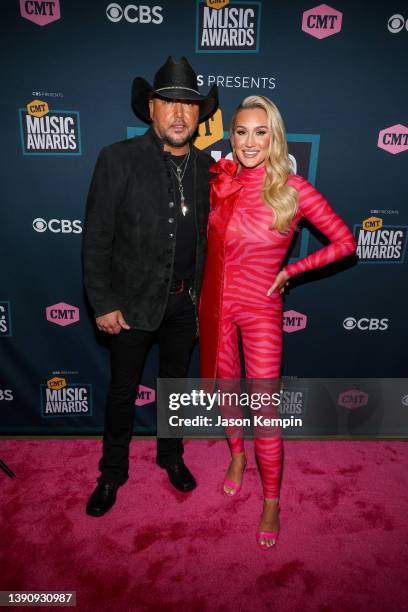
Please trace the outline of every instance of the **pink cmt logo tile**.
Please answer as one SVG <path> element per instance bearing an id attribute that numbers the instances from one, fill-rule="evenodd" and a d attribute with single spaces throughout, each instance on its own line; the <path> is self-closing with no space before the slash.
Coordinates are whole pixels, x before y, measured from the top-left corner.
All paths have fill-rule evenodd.
<path id="1" fill-rule="evenodd" d="M 283 313 L 283 330 L 288 333 L 299 331 L 305 328 L 307 324 L 307 316 L 294 310 L 290 310 Z"/>
<path id="2" fill-rule="evenodd" d="M 340 32 L 342 24 L 342 13 L 326 4 L 322 4 L 304 12 L 302 20 L 302 30 L 308 34 L 316 38 L 321 39 L 325 38 Z"/>
<path id="3" fill-rule="evenodd" d="M 398 154 L 408 149 L 408 127 L 401 124 L 396 124 L 396 125 L 386 128 L 380 131 L 379 134 L 377 146 L 392 154 Z"/>
<path id="4" fill-rule="evenodd" d="M 154 389 L 141 385 L 139 385 L 137 394 L 137 398 L 134 405 L 141 406 L 154 402 L 156 393 Z"/>
<path id="5" fill-rule="evenodd" d="M 55 304 L 46 308 L 46 319 L 50 322 L 54 323 L 61 326 L 66 326 L 78 322 L 80 318 L 79 308 L 62 302 L 61 303 Z"/>
<path id="6" fill-rule="evenodd" d="M 40 26 L 44 26 L 50 23 L 60 19 L 60 4 L 59 0 L 20 0 L 20 12 L 22 17 L 27 19 Z"/>
<path id="7" fill-rule="evenodd" d="M 360 390 L 356 389 L 352 389 L 340 393 L 337 401 L 338 405 L 342 406 L 351 410 L 353 410 L 367 405 L 368 401 L 368 394 Z"/>

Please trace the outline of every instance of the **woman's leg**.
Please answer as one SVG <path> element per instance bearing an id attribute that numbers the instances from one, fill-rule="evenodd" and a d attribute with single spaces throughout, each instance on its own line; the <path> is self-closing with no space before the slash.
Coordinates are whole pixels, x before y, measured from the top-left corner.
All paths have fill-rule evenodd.
<path id="1" fill-rule="evenodd" d="M 238 337 L 237 328 L 231 317 L 224 315 L 221 326 L 221 335 L 219 351 L 217 375 L 220 386 L 220 391 L 228 393 L 240 392 L 239 380 L 241 375 L 240 361 L 238 347 Z M 227 439 L 231 454 L 231 462 L 226 474 L 225 479 L 240 485 L 245 464 L 245 460 L 244 441 L 241 428 L 226 427 Z M 223 418 L 237 417 L 238 409 L 237 405 L 233 406 L 221 405 L 221 411 Z M 233 495 L 236 491 L 234 487 L 224 483 L 224 489 L 227 494 Z"/>
<path id="2" fill-rule="evenodd" d="M 264 311 L 251 312 L 247 310 L 240 318 L 239 322 L 242 336 L 247 377 L 249 381 L 250 393 L 267 393 L 271 397 L 273 393 L 279 393 L 279 378 L 281 362 L 282 342 L 282 311 L 280 305 Z M 254 441 L 255 451 L 261 474 L 264 498 L 264 506 L 258 531 L 266 531 L 275 532 L 279 530 L 278 507 L 282 462 L 283 448 L 280 430 L 276 427 L 259 427 L 254 429 Z M 279 416 L 276 406 L 272 402 L 262 407 L 256 412 L 266 418 L 275 418 Z M 275 544 L 274 538 L 263 538 L 260 543 L 269 546 Z"/>

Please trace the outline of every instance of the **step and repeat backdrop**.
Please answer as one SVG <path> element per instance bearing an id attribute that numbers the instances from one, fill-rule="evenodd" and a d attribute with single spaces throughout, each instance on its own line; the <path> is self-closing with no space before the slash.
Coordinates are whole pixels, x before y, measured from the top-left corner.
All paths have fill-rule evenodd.
<path id="1" fill-rule="evenodd" d="M 388 410 L 395 410 L 395 421 L 378 417 L 379 402 L 369 403 L 363 382 L 368 379 L 403 379 L 407 374 L 408 353 L 406 340 L 408 120 L 406 65 L 408 45 L 408 5 L 398 0 L 384 2 L 338 1 L 331 5 L 297 0 L 289 2 L 240 0 L 146 0 L 142 3 L 68 0 L 8 0 L 2 3 L 3 76 L 2 81 L 1 247 L 0 322 L 0 431 L 4 434 L 94 434 L 102 432 L 105 396 L 109 379 L 107 340 L 98 333 L 83 289 L 81 255 L 84 212 L 90 179 L 99 150 L 105 145 L 142 134 L 148 127 L 133 115 L 130 104 L 131 82 L 136 75 L 151 80 L 169 55 L 187 57 L 197 74 L 202 93 L 215 83 L 219 86 L 220 110 L 200 130 L 196 145 L 217 159 L 229 155 L 228 128 L 233 109 L 248 94 L 263 94 L 277 103 L 285 121 L 293 170 L 311 180 L 352 229 L 358 243 L 358 257 L 297 278 L 284 302 L 284 354 L 282 374 L 288 379 L 320 377 L 354 379 L 333 404 L 334 420 L 347 425 L 342 433 L 357 431 L 374 435 L 402 435 L 408 418 L 408 387 L 400 385 Z M 155 433 L 157 350 L 154 346 L 148 356 L 135 405 L 135 433 Z M 304 256 L 326 243 L 324 237 L 305 224 L 291 248 L 290 261 Z M 306 404 L 299 395 L 288 402 L 287 413 L 306 410 Z M 198 376 L 198 350 L 194 351 L 189 375 Z"/>

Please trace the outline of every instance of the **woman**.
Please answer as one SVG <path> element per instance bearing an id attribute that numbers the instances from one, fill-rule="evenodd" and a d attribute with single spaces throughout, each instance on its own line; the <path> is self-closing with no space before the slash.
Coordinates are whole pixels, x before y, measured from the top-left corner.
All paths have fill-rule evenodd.
<path id="1" fill-rule="evenodd" d="M 229 133 L 235 161 L 222 159 L 209 168 L 218 175 L 211 180 L 211 205 L 208 226 L 208 251 L 200 303 L 200 357 L 202 378 L 240 379 L 240 364 L 238 346 L 238 329 L 241 333 L 247 378 L 278 380 L 280 373 L 282 341 L 282 293 L 289 278 L 304 271 L 319 267 L 354 253 L 357 246 L 350 230 L 319 192 L 303 177 L 291 174 L 284 124 L 276 106 L 265 96 L 251 96 L 244 99 L 233 115 Z M 264 503 L 256 538 L 261 548 L 268 549 L 276 543 L 279 530 L 279 488 L 282 459 L 282 441 L 280 436 L 255 437 L 254 444 L 262 479 Z M 314 253 L 280 269 L 298 223 L 303 215 L 332 242 Z M 227 437 L 232 457 L 224 482 L 224 492 L 232 497 L 239 492 L 246 463 L 243 436 Z"/>

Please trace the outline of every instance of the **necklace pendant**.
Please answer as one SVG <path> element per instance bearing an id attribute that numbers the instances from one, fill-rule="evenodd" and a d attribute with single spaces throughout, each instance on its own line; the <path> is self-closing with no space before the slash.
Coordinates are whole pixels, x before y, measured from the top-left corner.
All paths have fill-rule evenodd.
<path id="1" fill-rule="evenodd" d="M 187 213 L 188 211 L 188 208 L 186 204 L 184 194 L 182 189 L 180 192 L 180 205 L 181 211 L 184 217 Z"/>

